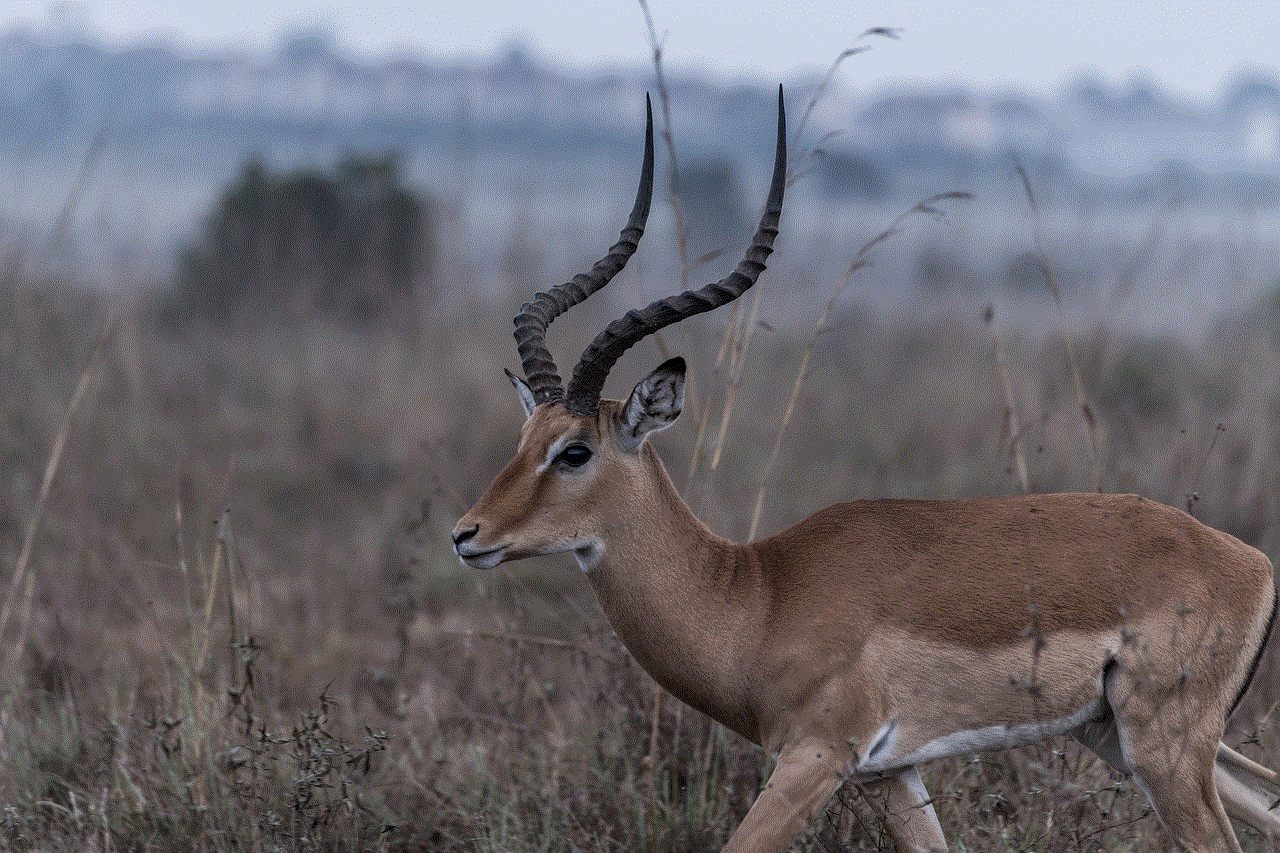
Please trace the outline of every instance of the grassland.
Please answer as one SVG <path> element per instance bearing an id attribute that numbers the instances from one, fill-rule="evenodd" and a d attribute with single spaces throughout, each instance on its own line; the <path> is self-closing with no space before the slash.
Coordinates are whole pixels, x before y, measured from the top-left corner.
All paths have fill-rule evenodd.
<path id="1" fill-rule="evenodd" d="M 520 410 L 499 370 L 516 364 L 507 309 L 459 303 L 370 332 L 317 323 L 300 329 L 250 322 L 166 332 L 149 321 L 144 305 L 121 305 L 28 276 L 7 275 L 0 285 L 0 587 L 13 600 L 0 653 L 0 848 L 18 851 L 716 851 L 745 812 L 769 769 L 760 752 L 661 694 L 610 633 L 576 570 L 565 560 L 533 560 L 483 575 L 457 565 L 444 534 L 512 451 Z M 1280 546 L 1280 358 L 1273 305 L 1266 301 L 1199 347 L 1099 328 L 1069 337 L 1032 336 L 984 319 L 981 305 L 964 315 L 886 325 L 845 301 L 816 341 L 812 365 L 766 487 L 761 533 L 775 531 L 834 501 L 860 496 L 948 497 L 1021 491 L 1077 489 L 1136 492 L 1181 507 L 1277 556 Z M 938 762 L 925 772 L 956 850 L 1160 850 L 1165 842 L 1137 789 L 1070 744 Z M 713 529 L 743 538 L 808 335 L 761 315 L 735 386 L 734 346 L 717 362 L 727 312 L 672 330 L 665 345 L 690 357 L 694 384 L 683 421 L 657 440 L 672 475 Z M 869 812 L 844 790 L 799 850 L 881 849 Z M 591 305 L 556 325 L 552 343 L 566 359 L 603 317 Z M 618 364 L 615 394 L 659 361 L 657 347 L 646 342 Z M 89 377 L 42 501 L 42 486 L 77 385 Z M 1096 424 L 1091 432 L 1076 402 L 1068 341 Z M 1267 730 L 1245 749 L 1275 761 Z M 721 414 L 729 387 L 735 398 L 719 443 Z M 1235 743 L 1255 733 L 1249 720 L 1232 732 Z"/>

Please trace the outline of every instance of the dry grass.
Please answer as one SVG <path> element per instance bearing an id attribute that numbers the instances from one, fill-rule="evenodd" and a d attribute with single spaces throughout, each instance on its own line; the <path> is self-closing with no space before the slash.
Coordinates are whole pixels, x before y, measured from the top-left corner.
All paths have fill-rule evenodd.
<path id="1" fill-rule="evenodd" d="M 455 563 L 445 533 L 511 454 L 520 411 L 499 371 L 517 361 L 506 329 L 515 304 L 496 310 L 464 301 L 367 333 L 332 325 L 193 327 L 179 338 L 156 330 L 143 306 L 131 306 L 111 337 L 101 338 L 103 303 L 9 264 L 0 273 L 0 569 L 4 688 L 0 701 L 0 849 L 20 851 L 714 851 L 723 844 L 768 775 L 768 760 L 755 748 L 662 695 L 607 628 L 578 572 L 559 559 L 533 560 L 481 575 Z M 883 324 L 848 303 L 846 292 L 874 248 L 950 194 L 922 203 L 862 246 L 808 336 L 779 331 L 760 289 L 745 304 L 684 324 L 693 374 L 686 422 L 660 436 L 661 452 L 710 526 L 733 539 L 780 530 L 828 504 L 855 496 L 936 497 L 1096 488 L 1138 492 L 1177 506 L 1272 553 L 1280 546 L 1280 390 L 1275 342 L 1259 332 L 1219 339 L 1204 350 L 1102 330 L 1087 336 L 1029 337 L 987 315 Z M 1142 794 L 1074 744 L 1058 741 L 1020 750 L 935 762 L 924 773 L 955 850 L 1146 851 L 1165 847 Z M 799 850 L 878 850 L 885 844 L 852 788 L 840 792 Z M 656 71 L 681 290 L 714 254 L 690 262 L 659 31 L 641 0 Z M 586 338 L 606 322 L 607 300 L 594 300 L 556 323 L 552 345 Z M 796 181 L 817 148 L 801 138 L 839 64 L 866 47 L 859 42 L 837 58 L 795 125 Z M 651 346 L 636 346 L 614 370 L 617 393 L 658 363 Z M 1032 209 L 1036 262 L 1062 310 L 1029 179 L 1018 169 Z M 1160 234 L 1154 229 L 1147 248 L 1117 278 L 1112 303 L 1125 299 Z M 775 264 L 768 286 L 793 289 L 795 272 Z M 1269 731 L 1247 748 L 1275 760 Z M 858 37 L 898 37 L 892 28 L 872 28 Z"/>
<path id="2" fill-rule="evenodd" d="M 0 722 L 0 846 L 20 851 L 105 850 L 716 850 L 745 812 L 769 768 L 759 751 L 661 696 L 607 630 L 576 570 L 557 560 L 530 561 L 490 575 L 470 572 L 453 561 L 443 534 L 511 452 L 520 417 L 498 368 L 515 360 L 504 319 L 474 305 L 424 321 L 420 334 L 244 326 L 171 339 L 131 317 L 106 341 L 71 428 L 62 428 L 100 335 L 101 304 L 26 281 L 1 293 L 0 447 L 7 483 L 0 500 L 0 580 L 16 589 L 26 532 L 41 521 L 30 548 L 32 608 L 7 627 L 11 659 Z M 812 367 L 794 395 L 793 428 L 778 452 L 760 530 L 769 533 L 841 498 L 870 495 L 943 497 L 1022 491 L 1010 448 L 1019 447 L 1032 491 L 1088 488 L 1099 469 L 1104 490 L 1133 489 L 1177 506 L 1194 491 L 1196 515 L 1274 553 L 1277 542 L 1277 377 L 1255 370 L 1278 355 L 1265 337 L 1233 338 L 1205 351 L 1102 332 L 1074 340 L 1083 386 L 1094 390 L 1104 455 L 1095 465 L 1079 437 L 1074 380 L 1058 341 L 1003 333 L 1005 382 L 980 317 L 886 326 L 836 303 L 828 333 L 809 341 L 759 326 L 722 375 L 735 387 L 737 412 L 696 486 L 712 527 L 741 539 L 800 362 Z M 963 850 L 1157 850 L 1163 843 L 1140 794 L 1073 745 L 1055 742 L 1019 751 L 935 763 L 925 772 L 954 845 Z M 845 791 L 801 849 L 879 849 L 870 814 Z M 661 451 L 673 471 L 689 465 L 696 421 L 663 434 Z M 616 371 L 625 386 L 657 356 L 643 348 Z M 1009 406 L 1025 414 L 1012 437 L 1003 427 Z M 55 476 L 40 484 L 60 440 L 65 442 Z M 695 370 L 716 360 L 710 351 L 689 353 Z M 568 317 L 557 341 L 583 335 Z"/>

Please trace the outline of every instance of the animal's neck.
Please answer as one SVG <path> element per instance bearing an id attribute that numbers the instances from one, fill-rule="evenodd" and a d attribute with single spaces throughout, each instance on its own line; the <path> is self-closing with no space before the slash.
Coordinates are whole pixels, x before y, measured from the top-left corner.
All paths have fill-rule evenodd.
<path id="1" fill-rule="evenodd" d="M 612 627 L 648 673 L 679 698 L 754 740 L 755 726 L 742 691 L 744 667 L 754 658 L 759 639 L 752 626 L 761 624 L 761 611 L 767 604 L 754 551 L 718 537 L 693 515 L 673 486 L 656 453 L 646 444 L 639 453 L 652 493 L 610 518 L 599 563 L 588 575 Z"/>

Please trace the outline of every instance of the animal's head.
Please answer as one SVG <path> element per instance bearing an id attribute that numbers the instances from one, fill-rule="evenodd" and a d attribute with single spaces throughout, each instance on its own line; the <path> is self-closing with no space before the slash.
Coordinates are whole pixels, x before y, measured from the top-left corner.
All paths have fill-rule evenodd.
<path id="1" fill-rule="evenodd" d="M 638 507 L 652 493 L 651 468 L 642 463 L 646 436 L 671 424 L 682 410 L 685 364 L 679 357 L 667 361 L 638 383 L 625 401 L 601 400 L 601 392 L 609 371 L 624 351 L 646 336 L 670 324 L 730 302 L 752 286 L 763 269 L 777 232 L 786 180 L 785 115 L 779 89 L 776 157 L 768 200 L 751 247 L 731 275 L 705 287 L 656 301 L 644 309 L 631 311 L 609 324 L 585 350 L 565 388 L 545 343 L 546 328 L 558 316 L 608 283 L 636 250 L 650 207 L 654 161 L 652 111 L 648 110 L 645 157 L 639 189 L 629 221 L 609 253 L 588 272 L 533 298 L 515 318 L 515 336 L 525 375 L 524 380 L 507 371 L 527 415 L 516 456 L 501 471 L 482 498 L 456 525 L 452 533 L 456 554 L 471 566 L 490 569 L 503 561 L 541 554 L 574 552 L 585 569 L 594 565 L 602 550 L 609 517 Z"/>

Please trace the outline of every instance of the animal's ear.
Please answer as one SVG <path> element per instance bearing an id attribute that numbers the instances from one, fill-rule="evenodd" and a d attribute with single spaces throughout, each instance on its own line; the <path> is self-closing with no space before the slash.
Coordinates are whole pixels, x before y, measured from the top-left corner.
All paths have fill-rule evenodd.
<path id="1" fill-rule="evenodd" d="M 533 392 L 525 381 L 518 377 L 509 370 L 504 368 L 504 372 L 515 388 L 519 397 L 527 418 L 532 414 L 537 404 Z"/>
<path id="2" fill-rule="evenodd" d="M 636 451 L 649 433 L 665 428 L 675 421 L 682 409 L 686 366 L 683 358 L 675 357 L 665 362 L 635 386 L 621 412 L 619 424 L 619 433 L 622 445 L 628 450 Z"/>

